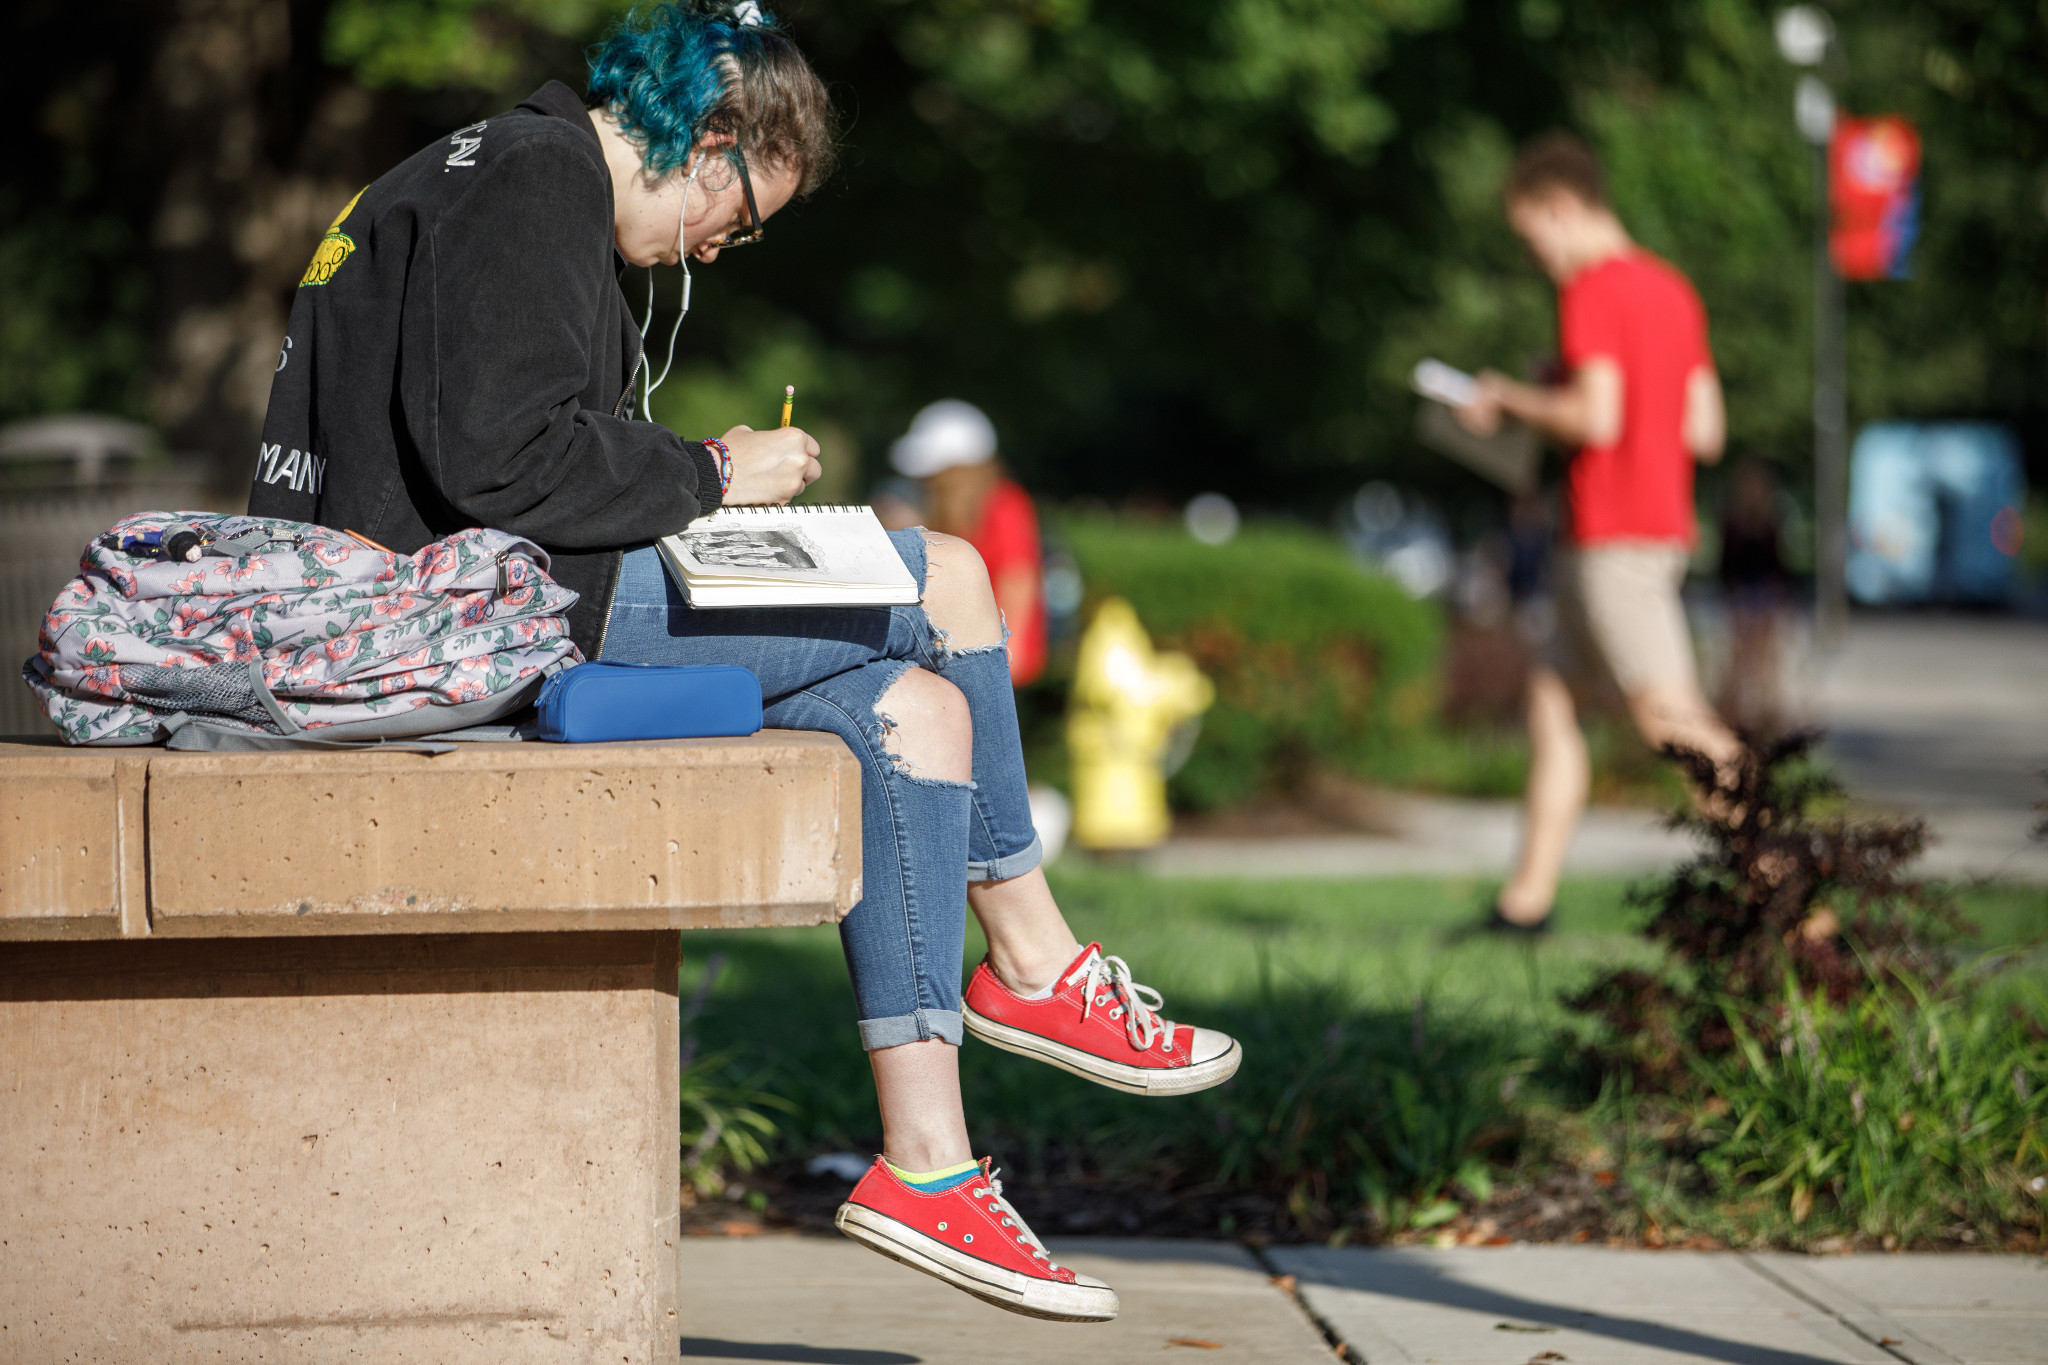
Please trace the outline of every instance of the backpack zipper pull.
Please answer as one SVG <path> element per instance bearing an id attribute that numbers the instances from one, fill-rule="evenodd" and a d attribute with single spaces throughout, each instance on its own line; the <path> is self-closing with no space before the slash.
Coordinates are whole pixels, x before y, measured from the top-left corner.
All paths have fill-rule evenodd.
<path id="1" fill-rule="evenodd" d="M 500 597 L 506 596 L 510 590 L 509 574 L 507 563 L 510 554 L 510 550 L 502 550 L 496 555 L 497 573 L 497 592 Z"/>

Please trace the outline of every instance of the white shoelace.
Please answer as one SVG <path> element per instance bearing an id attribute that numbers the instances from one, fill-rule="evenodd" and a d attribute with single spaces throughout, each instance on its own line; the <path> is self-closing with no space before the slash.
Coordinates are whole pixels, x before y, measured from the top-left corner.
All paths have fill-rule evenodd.
<path id="1" fill-rule="evenodd" d="M 1163 1009 L 1163 996 L 1154 989 L 1134 982 L 1126 962 L 1119 957 L 1103 955 L 1096 951 L 1064 979 L 1066 985 L 1083 985 L 1083 1017 L 1085 1021 L 1094 1005 L 1109 1006 L 1112 994 L 1122 1001 L 1111 1012 L 1112 1019 L 1122 1012 L 1128 1038 L 1133 1047 L 1141 1051 L 1148 1050 L 1159 1031 L 1164 1030 L 1164 1050 L 1171 1053 L 1177 1026 L 1173 1022 L 1160 1019 L 1156 1011 Z"/>
<path id="2" fill-rule="evenodd" d="M 990 1211 L 998 1215 L 1002 1226 L 1016 1229 L 1016 1241 L 1026 1247 L 1034 1258 L 1045 1262 L 1050 1270 L 1057 1271 L 1061 1269 L 1014 1208 L 1002 1198 L 1002 1185 L 992 1164 L 985 1164 L 982 1173 L 976 1178 L 969 1195 L 978 1201 L 985 1196 L 989 1199 Z"/>

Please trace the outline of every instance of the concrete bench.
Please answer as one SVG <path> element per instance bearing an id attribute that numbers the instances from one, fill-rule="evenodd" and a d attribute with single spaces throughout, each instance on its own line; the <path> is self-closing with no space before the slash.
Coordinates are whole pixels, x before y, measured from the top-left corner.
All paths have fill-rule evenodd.
<path id="1" fill-rule="evenodd" d="M 568 1362 L 673 1360 L 679 1335 L 679 1128 L 677 1064 L 679 929 L 833 923 L 860 897 L 859 768 L 835 737 L 767 731 L 750 739 L 589 746 L 467 745 L 452 753 L 184 754 L 0 741 L 0 1361 Z"/>

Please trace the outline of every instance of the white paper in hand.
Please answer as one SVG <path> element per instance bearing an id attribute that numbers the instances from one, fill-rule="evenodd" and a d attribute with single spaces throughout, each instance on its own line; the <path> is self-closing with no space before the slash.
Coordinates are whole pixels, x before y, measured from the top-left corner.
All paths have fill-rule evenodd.
<path id="1" fill-rule="evenodd" d="M 1472 402 L 1476 396 L 1477 388 L 1475 379 L 1468 374 L 1433 358 L 1428 358 L 1418 362 L 1411 374 L 1411 386 L 1420 395 L 1452 407 L 1462 407 Z"/>

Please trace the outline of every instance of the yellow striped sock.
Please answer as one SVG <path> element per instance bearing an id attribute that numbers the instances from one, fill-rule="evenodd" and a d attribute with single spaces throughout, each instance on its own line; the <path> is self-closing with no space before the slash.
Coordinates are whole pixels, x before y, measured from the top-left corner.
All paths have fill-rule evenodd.
<path id="1" fill-rule="evenodd" d="M 979 1171 L 979 1163 L 972 1160 L 938 1171 L 914 1174 L 884 1160 L 889 1169 L 899 1180 L 913 1188 L 925 1193 L 941 1192 L 963 1183 Z"/>

